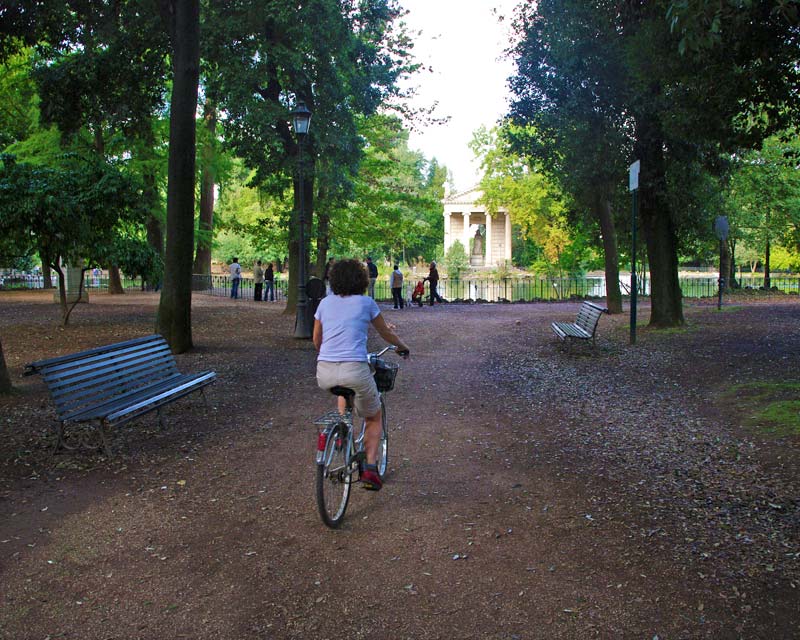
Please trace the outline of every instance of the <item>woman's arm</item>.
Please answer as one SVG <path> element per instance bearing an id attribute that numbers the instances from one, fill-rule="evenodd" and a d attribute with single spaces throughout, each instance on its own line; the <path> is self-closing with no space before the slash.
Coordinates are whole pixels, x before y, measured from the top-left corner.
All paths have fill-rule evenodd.
<path id="1" fill-rule="evenodd" d="M 321 347 L 323 335 L 323 330 L 321 322 L 315 318 L 313 330 L 313 335 L 312 340 L 318 352 Z"/>
<path id="2" fill-rule="evenodd" d="M 409 348 L 387 324 L 382 314 L 380 314 L 371 321 L 373 325 L 383 339 L 387 342 L 397 347 L 400 352 L 410 352 Z"/>

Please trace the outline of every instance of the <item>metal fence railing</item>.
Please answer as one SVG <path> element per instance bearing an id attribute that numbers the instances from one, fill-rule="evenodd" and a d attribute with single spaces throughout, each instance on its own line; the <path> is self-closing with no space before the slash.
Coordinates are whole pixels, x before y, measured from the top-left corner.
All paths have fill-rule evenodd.
<path id="1" fill-rule="evenodd" d="M 606 296 L 605 278 L 600 276 L 561 278 L 522 278 L 439 280 L 439 294 L 448 301 L 493 302 L 552 301 L 577 298 L 602 298 Z M 193 293 L 218 297 L 230 297 L 232 280 L 227 276 L 194 274 L 193 279 Z M 683 296 L 687 298 L 714 297 L 718 292 L 718 281 L 716 277 L 684 277 L 679 280 Z M 43 289 L 42 275 L 17 275 L 0 276 L 0 289 Z M 800 294 L 800 276 L 777 276 L 770 279 L 770 291 L 791 294 Z M 108 276 L 97 276 L 87 272 L 83 284 L 88 291 L 108 291 Z M 763 290 L 763 275 L 738 277 L 737 284 L 739 289 Z M 274 286 L 275 301 L 286 301 L 288 280 L 285 274 L 276 274 Z M 382 301 L 391 301 L 392 297 L 388 279 L 381 278 L 375 284 L 375 299 Z M 252 278 L 241 278 L 238 295 L 243 300 L 254 300 L 254 283 Z M 122 277 L 123 288 L 127 290 L 144 290 L 149 286 L 140 279 Z M 415 285 L 423 278 L 409 274 L 405 279 L 404 298 L 408 298 Z M 644 277 L 639 280 L 639 295 L 647 297 L 650 293 L 649 278 Z M 629 280 L 626 275 L 619 281 L 624 295 L 629 295 Z M 58 286 L 57 276 L 52 275 L 53 286 Z M 428 296 L 427 284 L 424 297 Z"/>
<path id="2" fill-rule="evenodd" d="M 232 288 L 232 282 L 229 276 L 194 274 L 192 287 L 195 294 L 204 294 L 217 297 L 230 297 Z M 246 300 L 254 300 L 255 283 L 252 278 L 241 278 L 238 290 L 238 298 Z M 275 301 L 286 301 L 287 279 L 276 274 L 274 284 L 274 295 Z"/>

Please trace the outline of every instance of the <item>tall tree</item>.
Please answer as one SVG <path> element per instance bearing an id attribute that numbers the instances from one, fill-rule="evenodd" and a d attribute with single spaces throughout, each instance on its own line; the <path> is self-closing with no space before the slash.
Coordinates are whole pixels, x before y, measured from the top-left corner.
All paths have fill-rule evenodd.
<path id="1" fill-rule="evenodd" d="M 297 168 L 299 150 L 289 125 L 289 113 L 297 102 L 303 101 L 313 112 L 311 128 L 303 153 L 306 160 L 303 183 L 306 218 L 310 221 L 318 192 L 337 202 L 355 172 L 362 148 L 356 127 L 356 115 L 373 113 L 399 92 L 396 80 L 410 69 L 407 61 L 409 41 L 396 23 L 401 13 L 394 0 L 344 1 L 312 0 L 299 10 L 292 0 L 277 0 L 267 5 L 256 0 L 236 1 L 224 0 L 211 4 L 204 25 L 204 55 L 217 64 L 217 72 L 208 81 L 208 91 L 227 115 L 222 123 L 228 144 L 255 172 L 251 182 L 268 190 L 275 198 L 291 187 L 295 195 L 290 227 L 289 254 L 290 276 L 287 312 L 294 309 L 299 248 L 297 211 L 300 197 Z M 323 158 L 324 183 L 316 190 L 316 158 Z"/>
<path id="2" fill-rule="evenodd" d="M 202 142 L 200 157 L 201 164 L 199 217 L 195 259 L 193 269 L 194 273 L 207 275 L 211 273 L 211 249 L 213 237 L 216 176 L 217 140 L 217 115 L 215 106 L 210 100 L 206 99 L 203 108 L 203 129 L 201 130 Z"/>
<path id="3" fill-rule="evenodd" d="M 517 101 L 515 114 L 530 114 L 536 104 L 566 108 L 587 90 L 597 97 L 597 107 L 586 110 L 583 120 L 586 124 L 600 107 L 628 138 L 632 153 L 627 160 L 640 159 L 640 221 L 648 252 L 652 290 L 651 325 L 670 326 L 683 323 L 681 295 L 677 274 L 677 255 L 687 221 L 682 209 L 676 208 L 669 175 L 675 168 L 698 162 L 713 169 L 721 151 L 742 144 L 756 144 L 775 127 L 784 125 L 797 112 L 798 78 L 796 26 L 776 18 L 766 3 L 737 3 L 748 16 L 740 22 L 745 32 L 726 31 L 723 40 L 728 46 L 705 48 L 692 55 L 679 55 L 681 37 L 666 18 L 669 7 L 686 4 L 666 1 L 609 3 L 602 0 L 543 0 L 523 11 L 519 20 L 518 71 L 515 89 L 522 99 Z M 616 70 L 616 82 L 609 85 L 595 67 L 582 64 L 584 51 L 600 42 L 608 64 Z M 543 74 L 560 78 L 560 92 L 539 78 Z M 544 54 L 551 63 L 540 66 Z"/>
<path id="4" fill-rule="evenodd" d="M 194 244 L 195 126 L 195 117 L 197 105 L 200 55 L 200 13 L 199 0 L 175 0 L 167 3 L 169 31 L 172 43 L 173 87 L 170 109 L 170 144 L 168 178 L 166 252 L 164 280 L 158 311 L 158 330 L 167 340 L 174 353 L 183 353 L 192 347 L 191 307 L 191 285 Z"/>

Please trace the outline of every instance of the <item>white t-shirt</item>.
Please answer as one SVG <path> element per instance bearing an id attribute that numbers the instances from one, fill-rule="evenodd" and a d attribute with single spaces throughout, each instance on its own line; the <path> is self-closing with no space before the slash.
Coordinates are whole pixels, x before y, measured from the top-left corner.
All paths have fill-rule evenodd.
<path id="1" fill-rule="evenodd" d="M 367 336 L 369 324 L 380 314 L 380 310 L 374 299 L 368 296 L 358 295 L 343 296 L 329 295 L 321 300 L 314 317 L 321 322 L 323 330 L 323 339 L 318 360 L 332 362 L 367 362 Z"/>
<path id="2" fill-rule="evenodd" d="M 230 265 L 230 271 L 231 279 L 239 279 L 241 275 L 241 268 L 239 262 L 235 262 Z"/>

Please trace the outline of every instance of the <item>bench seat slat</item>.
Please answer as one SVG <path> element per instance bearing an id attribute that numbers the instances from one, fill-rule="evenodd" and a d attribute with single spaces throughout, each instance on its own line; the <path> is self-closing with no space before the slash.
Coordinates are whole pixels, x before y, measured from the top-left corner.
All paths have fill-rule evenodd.
<path id="1" fill-rule="evenodd" d="M 178 372 L 173 363 L 156 361 L 139 363 L 137 365 L 124 368 L 110 369 L 97 376 L 82 376 L 73 380 L 60 380 L 56 382 L 51 382 L 51 389 L 53 397 L 57 400 L 63 396 L 68 395 L 79 396 L 94 389 L 98 394 L 108 387 L 113 388 L 119 387 L 119 380 L 124 379 L 134 386 L 141 377 L 140 384 L 144 384 L 148 378 L 157 379 L 169 376 Z"/>
<path id="2" fill-rule="evenodd" d="M 100 362 L 94 362 L 86 366 L 80 365 L 68 370 L 51 371 L 47 369 L 43 369 L 43 376 L 45 380 L 51 387 L 55 388 L 99 376 L 103 376 L 106 372 L 122 370 L 126 367 L 145 362 L 162 362 L 169 366 L 174 366 L 174 359 L 169 351 L 156 351 L 135 356 L 130 354 L 118 359 L 110 359 Z"/>
<path id="3" fill-rule="evenodd" d="M 171 388 L 157 395 L 115 412 L 106 417 L 105 421 L 109 423 L 120 423 L 136 417 L 146 411 L 157 408 L 195 391 L 216 380 L 216 372 L 203 372 L 191 376 L 179 386 Z"/>
<path id="4" fill-rule="evenodd" d="M 54 366 L 59 364 L 83 359 L 94 354 L 104 353 L 113 350 L 125 349 L 126 347 L 140 345 L 146 343 L 160 341 L 166 343 L 163 337 L 157 334 L 147 336 L 109 345 L 94 348 L 80 352 L 65 355 L 38 361 L 25 365 L 25 370 L 24 375 L 32 375 L 40 372 L 43 368 Z"/>
<path id="5" fill-rule="evenodd" d="M 181 374 L 177 373 L 167 378 L 158 380 L 150 384 L 133 388 L 127 391 L 118 388 L 117 393 L 95 398 L 87 398 L 81 402 L 66 402 L 57 406 L 57 411 L 61 420 L 84 421 L 84 415 L 91 413 L 90 419 L 95 419 L 114 409 L 116 405 L 136 400 L 156 392 L 163 387 L 168 387 L 175 380 L 181 377 Z"/>
<path id="6" fill-rule="evenodd" d="M 110 399 L 105 403 L 80 409 L 63 417 L 63 420 L 73 422 L 83 422 L 100 419 L 113 422 L 112 416 L 123 413 L 132 407 L 138 408 L 154 403 L 160 399 L 168 396 L 170 391 L 194 384 L 207 378 L 209 374 L 216 375 L 211 372 L 202 372 L 198 374 L 179 375 L 148 387 L 138 389 L 133 392 Z"/>

